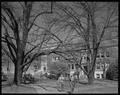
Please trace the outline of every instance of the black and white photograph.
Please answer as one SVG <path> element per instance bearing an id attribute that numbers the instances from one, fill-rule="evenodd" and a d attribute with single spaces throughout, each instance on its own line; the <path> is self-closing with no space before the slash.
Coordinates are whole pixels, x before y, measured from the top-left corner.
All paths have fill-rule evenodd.
<path id="1" fill-rule="evenodd" d="M 85 94 L 83 93 L 92 94 L 118 94 L 118 1 L 111 2 L 89 1 L 13 1 L 2 1 L 1 4 L 1 94 L 10 93 L 47 94 Z"/>

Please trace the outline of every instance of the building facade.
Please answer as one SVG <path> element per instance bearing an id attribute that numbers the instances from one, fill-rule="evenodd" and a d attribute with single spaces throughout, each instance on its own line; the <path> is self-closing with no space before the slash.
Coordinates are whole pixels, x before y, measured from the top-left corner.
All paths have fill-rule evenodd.
<path id="1" fill-rule="evenodd" d="M 104 78 L 105 76 L 106 71 L 108 68 L 110 64 L 110 60 L 109 59 L 111 58 L 109 52 L 107 51 L 99 50 L 97 55 L 96 62 L 96 67 L 94 75 L 95 78 L 100 79 Z M 33 67 L 35 66 L 31 66 L 27 72 L 30 73 L 34 74 L 32 75 L 36 74 L 40 74 L 38 75 L 48 73 L 50 71 L 49 67 L 51 63 L 58 62 L 61 60 L 63 60 L 63 58 L 55 54 L 51 54 L 49 55 L 45 55 L 40 57 L 41 61 L 40 63 L 40 60 L 35 62 L 38 64 L 40 64 L 40 66 L 35 72 L 35 68 L 33 71 Z M 69 69 L 70 73 L 69 71 L 70 76 L 71 76 L 76 72 L 77 68 L 74 62 L 67 62 Z M 85 53 L 82 54 L 82 59 L 81 63 L 84 68 L 86 69 L 87 58 L 87 54 Z M 87 79 L 87 77 L 81 69 L 79 67 L 79 73 L 80 71 L 79 75 L 80 79 Z"/>

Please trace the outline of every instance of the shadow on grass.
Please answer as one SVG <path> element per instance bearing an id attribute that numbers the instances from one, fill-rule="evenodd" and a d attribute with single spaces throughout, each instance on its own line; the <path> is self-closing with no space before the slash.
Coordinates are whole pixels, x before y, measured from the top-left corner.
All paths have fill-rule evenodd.
<path id="1" fill-rule="evenodd" d="M 36 92 L 35 88 L 21 84 L 20 85 L 16 85 L 12 83 L 11 84 L 7 84 L 2 87 L 2 93 L 36 93 Z"/>
<path id="2" fill-rule="evenodd" d="M 83 82 L 79 81 L 79 84 L 85 85 L 89 85 L 88 84 L 87 82 Z"/>
<path id="3" fill-rule="evenodd" d="M 57 89 L 57 86 L 44 85 L 33 85 L 35 86 L 43 88 L 45 90 L 50 91 L 52 90 L 48 89 L 48 87 L 52 88 Z"/>
<path id="4" fill-rule="evenodd" d="M 14 83 L 12 82 L 8 83 L 10 82 L 3 84 L 2 83 L 2 88 L 14 85 Z"/>

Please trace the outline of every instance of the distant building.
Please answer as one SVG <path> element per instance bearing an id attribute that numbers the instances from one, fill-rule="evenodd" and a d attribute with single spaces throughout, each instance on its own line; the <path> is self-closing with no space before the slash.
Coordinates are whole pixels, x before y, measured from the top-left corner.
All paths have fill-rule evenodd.
<path id="1" fill-rule="evenodd" d="M 106 73 L 107 70 L 110 64 L 110 60 L 111 56 L 110 58 L 110 52 L 106 50 L 107 51 L 99 50 L 97 55 L 96 62 L 96 69 L 94 75 L 95 78 L 101 79 L 105 77 Z"/>
<path id="2" fill-rule="evenodd" d="M 32 65 L 31 63 L 31 65 L 26 73 L 31 73 L 33 75 L 37 74 L 40 75 L 44 74 L 48 71 L 47 70 L 48 65 L 47 67 L 48 62 L 48 58 L 47 60 L 48 56 L 46 55 L 38 57 L 35 61 L 34 60 Z"/>
<path id="3" fill-rule="evenodd" d="M 100 79 L 101 79 L 105 77 L 105 74 L 111 62 L 111 60 L 109 59 L 111 59 L 110 55 L 108 51 L 99 50 L 97 55 L 96 62 L 96 67 L 94 75 L 95 78 Z M 82 66 L 86 71 L 87 69 L 87 65 L 86 67 L 87 63 L 87 54 L 83 54 L 82 59 L 82 63 L 81 61 Z M 69 68 L 70 66 L 70 71 L 71 75 L 76 71 L 76 67 L 74 63 L 68 65 L 70 65 Z M 86 76 L 82 70 L 80 70 L 80 77 L 85 77 L 86 79 Z"/>
<path id="4" fill-rule="evenodd" d="M 111 58 L 109 52 L 106 50 L 102 51 L 104 50 L 99 50 L 97 55 L 96 62 L 96 67 L 94 75 L 94 77 L 98 79 L 102 79 L 104 76 L 104 74 L 108 68 L 110 64 L 110 60 Z M 41 61 L 41 65 L 40 63 L 40 59 L 39 61 L 36 61 L 36 63 L 40 64 L 40 67 L 36 71 L 32 69 L 34 66 L 30 67 L 28 71 L 26 72 L 30 73 L 34 74 L 33 75 L 38 73 L 40 76 L 40 74 L 44 74 L 49 72 L 49 66 L 51 62 L 56 62 L 61 60 L 63 59 L 59 56 L 55 54 L 50 54 L 52 55 L 45 55 L 40 57 Z M 70 73 L 69 71 L 70 76 L 72 76 L 75 72 L 77 70 L 76 66 L 74 62 L 69 62 L 67 63 L 69 68 Z M 87 62 L 87 55 L 88 54 L 84 53 L 82 55 L 82 61 L 81 63 L 84 69 L 85 68 L 87 70 L 86 66 Z M 82 79 L 88 78 L 87 77 L 81 69 L 79 69 L 80 72 L 79 77 Z"/>
<path id="5" fill-rule="evenodd" d="M 95 79 L 96 78 L 102 79 L 101 78 L 105 77 L 106 70 L 107 70 L 113 59 L 117 57 L 117 54 L 114 52 L 112 51 L 117 51 L 117 47 L 114 49 L 110 49 L 112 50 L 106 49 L 99 49 L 96 60 L 96 67 L 94 75 Z M 27 72 L 28 73 L 30 73 L 34 75 L 36 74 L 41 75 L 49 72 L 49 69 L 50 63 L 59 62 L 59 61 L 65 59 L 63 58 L 58 55 L 54 54 L 49 54 L 51 55 L 44 55 L 39 57 L 35 60 L 33 62 L 29 68 Z M 78 68 L 76 68 L 76 64 L 73 62 L 69 62 L 65 61 L 65 63 L 67 62 L 69 69 L 69 74 L 72 75 L 73 75 L 76 70 L 78 70 Z M 84 52 L 82 52 L 80 53 L 82 57 L 82 61 L 81 63 L 83 68 L 85 68 L 87 70 L 86 66 L 88 58 L 87 60 L 87 54 Z M 79 70 L 80 72 L 79 77 L 82 79 L 86 78 L 86 76 L 82 70 L 80 68 Z M 14 73 L 14 64 L 10 64 L 10 72 Z M 7 74 L 7 70 L 6 66 L 2 66 L 3 68 L 2 67 L 3 71 L 5 71 Z"/>

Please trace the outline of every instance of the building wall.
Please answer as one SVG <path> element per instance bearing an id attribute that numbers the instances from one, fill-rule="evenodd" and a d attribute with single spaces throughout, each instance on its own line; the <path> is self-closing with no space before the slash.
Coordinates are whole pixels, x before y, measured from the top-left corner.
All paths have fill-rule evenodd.
<path id="1" fill-rule="evenodd" d="M 96 61 L 96 69 L 94 75 L 95 78 L 99 78 L 99 79 L 103 78 L 103 70 L 105 64 L 105 70 L 106 72 L 108 68 L 110 63 L 109 59 L 111 59 L 109 52 L 106 50 L 99 50 L 98 53 Z M 82 55 L 82 63 L 85 67 L 87 60 L 86 56 L 87 58 L 87 56 L 84 52 Z M 79 77 L 80 76 L 81 79 L 84 75 L 85 79 L 86 77 L 83 71 L 81 69 L 80 73 Z M 75 66 L 74 69 L 72 69 L 70 68 L 70 75 L 72 75 L 76 70 Z M 72 65 L 70 67 L 72 67 L 73 64 L 69 64 Z M 99 65 L 99 70 L 98 68 Z"/>
<path id="2" fill-rule="evenodd" d="M 52 62 L 56 62 L 61 60 L 60 57 L 60 56 L 54 54 L 50 54 L 50 55 L 47 56 L 47 55 L 42 56 L 41 59 L 41 69 L 40 67 L 39 72 L 42 72 L 43 74 L 49 71 L 49 66 Z M 105 49 L 104 51 L 100 50 L 99 50 L 97 57 L 97 60 L 96 61 L 100 59 L 102 62 L 99 62 L 100 66 L 100 68 L 102 67 L 103 63 L 106 63 L 102 60 L 105 58 L 109 59 L 110 57 L 109 52 L 107 57 L 106 54 L 107 54 Z M 95 78 L 102 78 L 103 70 L 102 69 L 96 69 L 95 71 L 95 75 L 94 73 Z M 69 66 L 68 64 L 70 71 L 70 75 L 72 75 L 76 70 L 76 68 L 75 64 L 71 63 L 68 62 Z M 86 62 L 87 58 L 86 59 L 87 56 L 84 52 L 82 60 L 82 64 L 85 64 L 87 61 Z M 86 77 L 82 70 L 81 69 L 79 77 L 80 76 L 81 77 L 85 76 Z M 105 64 L 107 67 L 108 69 L 109 65 L 109 64 Z M 44 69 L 45 68 L 47 69 Z"/>
<path id="3" fill-rule="evenodd" d="M 11 63 L 9 63 L 9 72 L 8 69 L 7 71 L 8 65 L 2 65 L 2 72 L 7 73 L 5 74 L 10 73 L 14 73 L 14 68 L 15 70 L 14 65 L 11 61 Z"/>
<path id="4" fill-rule="evenodd" d="M 103 71 L 101 70 L 96 70 L 94 74 L 94 77 L 98 79 L 102 79 L 103 77 Z"/>
<path id="5" fill-rule="evenodd" d="M 40 59 L 41 60 L 37 60 L 33 61 L 33 62 L 26 73 L 29 73 L 33 75 L 37 75 L 38 73 L 38 75 L 45 74 L 47 71 L 47 64 L 48 60 L 47 59 L 47 55 L 43 55 L 45 56 L 41 56 Z M 35 69 L 34 65 L 37 65 L 38 67 L 35 71 Z"/>

